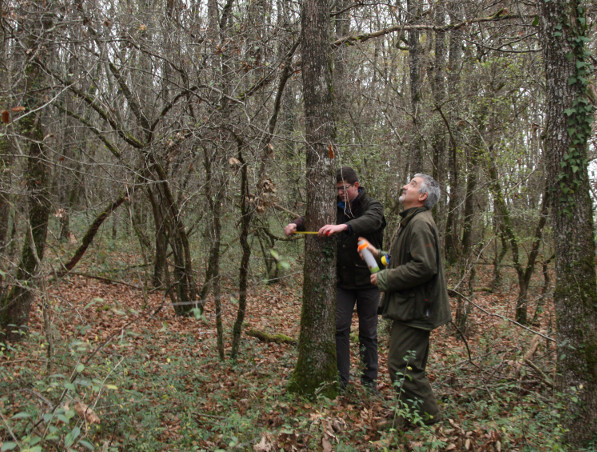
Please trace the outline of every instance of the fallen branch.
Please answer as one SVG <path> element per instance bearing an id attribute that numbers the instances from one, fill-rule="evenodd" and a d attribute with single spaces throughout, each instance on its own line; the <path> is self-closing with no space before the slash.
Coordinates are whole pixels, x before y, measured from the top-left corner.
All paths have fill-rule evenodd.
<path id="1" fill-rule="evenodd" d="M 271 334 L 260 331 L 255 329 L 252 329 L 247 331 L 246 335 L 254 337 L 264 342 L 272 342 L 282 344 L 280 343 L 296 344 L 297 340 L 293 338 L 283 334 Z"/>
<path id="2" fill-rule="evenodd" d="M 545 374 L 535 363 L 530 360 L 526 359 L 525 358 L 524 363 L 530 367 L 536 372 L 537 372 L 539 378 L 546 384 L 552 388 L 555 388 L 555 385 L 552 379 Z"/>

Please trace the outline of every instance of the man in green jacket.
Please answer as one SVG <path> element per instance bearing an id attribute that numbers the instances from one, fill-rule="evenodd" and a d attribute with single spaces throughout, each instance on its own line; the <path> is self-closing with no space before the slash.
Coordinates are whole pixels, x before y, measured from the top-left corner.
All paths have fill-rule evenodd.
<path id="1" fill-rule="evenodd" d="M 355 303 L 359 322 L 359 342 L 361 359 L 363 366 L 361 381 L 364 386 L 373 392 L 377 392 L 378 361 L 378 344 L 377 329 L 378 321 L 379 289 L 370 282 L 370 271 L 357 252 L 358 236 L 364 236 L 374 247 L 382 247 L 383 231 L 386 224 L 381 203 L 368 196 L 361 184 L 354 169 L 350 167 L 339 168 L 336 175 L 338 199 L 336 224 L 323 225 L 318 231 L 320 236 L 334 236 L 337 241 L 336 354 L 340 385 L 344 388 L 350 381 L 350 331 Z M 284 231 L 287 236 L 304 229 L 304 219 L 299 217 L 285 227 Z"/>
<path id="2" fill-rule="evenodd" d="M 393 321 L 391 332 L 388 365 L 391 379 L 398 393 L 399 399 L 420 415 L 425 423 L 432 424 L 440 420 L 440 412 L 425 371 L 428 358 L 430 331 L 450 321 L 451 317 L 449 301 L 439 247 L 438 231 L 432 216 L 431 210 L 439 198 L 440 192 L 437 182 L 430 176 L 417 173 L 410 182 L 403 187 L 399 200 L 402 204 L 401 220 L 391 244 L 388 268 L 370 276 L 372 283 L 384 293 L 380 309 L 382 316 Z M 373 255 L 382 256 L 384 252 L 369 245 Z"/>

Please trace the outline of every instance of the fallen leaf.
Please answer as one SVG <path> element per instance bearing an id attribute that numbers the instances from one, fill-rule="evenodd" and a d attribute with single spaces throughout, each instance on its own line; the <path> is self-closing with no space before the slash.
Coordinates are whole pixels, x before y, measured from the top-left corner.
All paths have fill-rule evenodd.
<path id="1" fill-rule="evenodd" d="M 76 413 L 81 417 L 85 419 L 89 424 L 100 423 L 99 417 L 94 413 L 92 409 L 85 404 L 79 401 L 77 401 L 73 407 Z"/>
<path id="2" fill-rule="evenodd" d="M 253 450 L 256 452 L 269 452 L 273 450 L 274 446 L 265 434 L 261 439 L 259 443 L 253 446 Z"/>

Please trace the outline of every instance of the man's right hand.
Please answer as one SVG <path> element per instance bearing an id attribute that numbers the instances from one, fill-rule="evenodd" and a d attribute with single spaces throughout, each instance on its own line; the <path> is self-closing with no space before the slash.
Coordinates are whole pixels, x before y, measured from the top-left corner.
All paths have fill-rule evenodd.
<path id="1" fill-rule="evenodd" d="M 290 223 L 284 228 L 284 232 L 286 236 L 288 236 L 292 235 L 296 232 L 297 228 L 297 224 L 295 223 Z"/>
<path id="2" fill-rule="evenodd" d="M 371 244 L 368 240 L 363 237 L 358 237 L 358 241 L 359 241 L 363 240 L 367 242 L 367 249 L 371 252 L 373 256 L 377 258 L 379 253 L 378 254 L 378 249 Z M 359 254 L 363 260 L 363 258 L 361 252 L 359 252 Z"/>
<path id="3" fill-rule="evenodd" d="M 334 225 L 328 224 L 329 225 L 325 225 L 319 229 L 318 234 L 320 236 L 331 236 L 338 233 L 345 231 L 349 228 L 347 224 Z"/>

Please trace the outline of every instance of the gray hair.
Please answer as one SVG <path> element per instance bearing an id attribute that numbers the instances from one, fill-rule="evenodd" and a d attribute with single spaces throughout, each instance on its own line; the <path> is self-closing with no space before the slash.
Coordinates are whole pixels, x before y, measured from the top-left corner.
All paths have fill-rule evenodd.
<path id="1" fill-rule="evenodd" d="M 438 201 L 440 197 L 440 190 L 438 182 L 432 177 L 426 174 L 418 173 L 413 176 L 423 179 L 420 188 L 419 193 L 428 195 L 424 203 L 424 206 L 431 210 Z"/>

